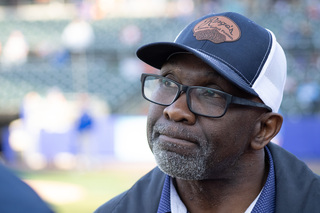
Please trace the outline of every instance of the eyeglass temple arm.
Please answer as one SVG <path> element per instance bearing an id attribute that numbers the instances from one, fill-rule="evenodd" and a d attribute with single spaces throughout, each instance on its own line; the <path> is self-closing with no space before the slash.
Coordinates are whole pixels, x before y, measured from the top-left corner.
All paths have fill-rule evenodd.
<path id="1" fill-rule="evenodd" d="M 232 95 L 231 103 L 241 105 L 250 106 L 264 108 L 269 109 L 267 110 L 272 111 L 272 109 L 268 106 L 262 103 L 251 101 L 247 99 L 237 97 L 233 96 Z"/>

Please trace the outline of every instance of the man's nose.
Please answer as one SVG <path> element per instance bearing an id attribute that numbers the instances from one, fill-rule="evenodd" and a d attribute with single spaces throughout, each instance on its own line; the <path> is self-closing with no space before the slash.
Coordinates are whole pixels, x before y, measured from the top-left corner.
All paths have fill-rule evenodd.
<path id="1" fill-rule="evenodd" d="M 186 93 L 182 93 L 176 101 L 170 105 L 166 107 L 165 108 L 163 112 L 165 117 L 170 120 L 177 122 L 184 122 L 191 125 L 195 123 L 196 117 L 196 115 L 189 110 L 187 103 L 187 98 Z"/>

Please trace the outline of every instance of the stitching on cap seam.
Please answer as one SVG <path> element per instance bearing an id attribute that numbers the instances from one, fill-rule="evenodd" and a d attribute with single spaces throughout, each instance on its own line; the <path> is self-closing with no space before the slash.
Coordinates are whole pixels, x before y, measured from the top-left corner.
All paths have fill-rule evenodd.
<path id="1" fill-rule="evenodd" d="M 210 56 L 215 58 L 225 63 L 226 64 L 235 71 L 238 75 L 239 76 L 252 87 L 252 86 L 251 82 L 246 79 L 239 70 L 238 70 L 230 64 L 221 58 L 217 56 L 211 54 L 200 49 L 197 50 L 199 51 L 206 54 L 206 55 L 210 55 Z"/>
<path id="2" fill-rule="evenodd" d="M 263 59 L 260 64 L 258 69 L 259 71 L 258 73 L 257 71 L 254 77 L 250 83 L 250 85 L 254 84 L 252 82 L 255 82 L 255 79 L 256 81 L 258 74 L 259 76 L 262 70 L 261 69 L 261 67 L 264 61 L 264 65 L 266 62 L 265 58 L 266 58 L 269 52 L 270 55 L 271 49 L 270 45 L 271 47 L 272 45 L 272 37 L 269 31 L 268 33 L 269 37 L 269 41 L 268 48 L 263 58 Z"/>

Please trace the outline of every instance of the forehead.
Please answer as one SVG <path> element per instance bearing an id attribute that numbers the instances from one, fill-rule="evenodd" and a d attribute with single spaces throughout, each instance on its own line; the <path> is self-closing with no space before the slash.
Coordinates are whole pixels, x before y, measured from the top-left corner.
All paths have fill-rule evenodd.
<path id="1" fill-rule="evenodd" d="M 229 81 L 223 77 L 214 69 L 197 57 L 192 54 L 188 53 L 178 53 L 180 54 L 175 54 L 169 57 L 168 61 L 161 67 L 160 74 L 164 76 L 171 76 L 180 83 L 191 86 L 197 86 L 214 87 L 230 94 L 242 97 L 252 98 L 253 96 L 245 92 L 237 87 Z"/>
<path id="2" fill-rule="evenodd" d="M 160 70 L 162 75 L 173 75 L 178 78 L 178 76 L 181 80 L 190 79 L 191 79 L 195 81 L 207 81 L 211 79 L 214 80 L 221 77 L 217 72 L 208 65 L 202 61 L 202 60 L 191 54 L 185 53 L 178 53 L 180 54 L 175 54 L 169 57 L 169 58 L 166 63 L 162 66 L 161 70 Z"/>

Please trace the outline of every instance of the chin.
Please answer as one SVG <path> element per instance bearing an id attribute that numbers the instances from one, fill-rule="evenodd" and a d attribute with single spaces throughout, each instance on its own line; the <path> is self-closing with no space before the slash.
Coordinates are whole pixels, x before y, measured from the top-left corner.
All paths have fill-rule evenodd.
<path id="1" fill-rule="evenodd" d="M 184 156 L 171 152 L 169 152 L 161 150 L 155 150 L 154 153 L 155 159 L 160 170 L 171 177 L 186 180 L 203 180 L 207 178 L 206 171 L 206 167 L 202 160 L 196 157 L 192 157 L 192 160 L 188 157 Z"/>

